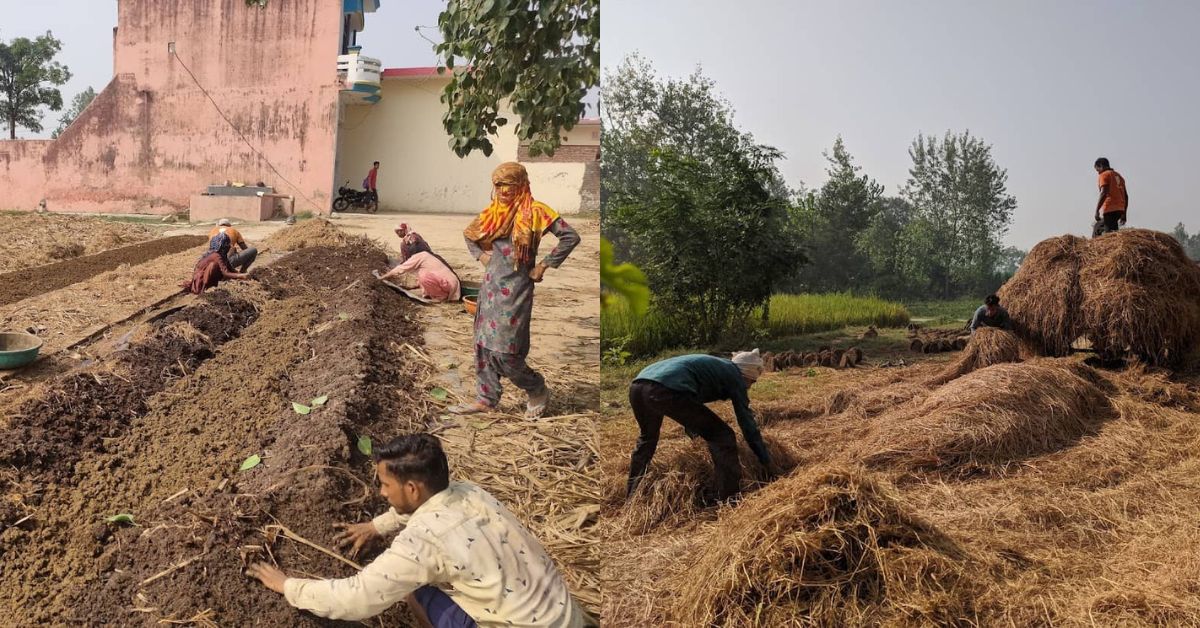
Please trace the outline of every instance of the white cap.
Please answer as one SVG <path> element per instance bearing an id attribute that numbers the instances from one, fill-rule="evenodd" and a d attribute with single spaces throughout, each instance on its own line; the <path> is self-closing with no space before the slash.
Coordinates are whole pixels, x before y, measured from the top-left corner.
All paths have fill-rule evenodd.
<path id="1" fill-rule="evenodd" d="M 231 226 L 231 222 L 230 220 L 226 218 L 221 218 L 223 219 L 219 219 L 216 223 L 217 226 Z"/>
<path id="2" fill-rule="evenodd" d="M 737 352 L 733 354 L 732 361 L 741 371 L 746 378 L 752 380 L 757 380 L 761 374 L 763 369 L 764 363 L 758 349 L 756 348 L 751 351 Z"/>

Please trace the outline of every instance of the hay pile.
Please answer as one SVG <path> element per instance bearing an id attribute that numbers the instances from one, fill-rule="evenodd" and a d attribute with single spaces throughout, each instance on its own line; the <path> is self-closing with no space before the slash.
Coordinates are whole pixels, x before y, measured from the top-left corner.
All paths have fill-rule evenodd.
<path id="1" fill-rule="evenodd" d="M 1187 257 L 1181 245 L 1169 234 L 1143 229 L 1132 229 L 1104 235 L 1089 241 L 1069 235 L 1050 239 L 1036 245 L 1015 275 L 998 293 L 1012 317 L 1018 335 L 1042 355 L 1066 356 L 1077 337 L 1086 336 L 1098 351 L 1112 353 L 1128 350 L 1150 364 L 1175 365 L 1200 341 L 1200 270 Z"/>
<path id="2" fill-rule="evenodd" d="M 352 238 L 325 219 L 316 218 L 293 225 L 286 226 L 272 234 L 263 241 L 263 250 L 282 251 L 291 251 L 316 246 L 326 246 L 333 247 L 346 245 Z"/>
<path id="3" fill-rule="evenodd" d="M 1200 340 L 1200 273 L 1174 237 L 1164 233 L 1141 229 L 1133 229 L 1106 235 L 1090 242 L 1081 265 L 1079 279 L 1083 294 L 1080 315 L 1081 330 L 1099 351 L 1119 351 L 1128 347 L 1145 361 L 1154 364 L 1175 364 Z"/>
<path id="4" fill-rule="evenodd" d="M 630 534 L 645 534 L 669 522 L 678 522 L 710 506 L 708 502 L 713 483 L 713 467 L 711 457 L 704 440 L 698 439 L 674 439 L 661 441 L 648 471 L 632 497 L 626 501 L 626 489 L 630 464 L 629 455 L 609 456 L 601 462 L 604 474 L 601 499 L 607 510 L 603 515 L 604 524 Z M 770 480 L 768 472 L 744 443 L 739 441 L 739 461 L 742 467 L 742 491 L 753 491 Z M 798 459 L 789 446 L 777 438 L 764 434 L 763 438 L 774 465 L 786 472 L 795 467 Z"/>
<path id="5" fill-rule="evenodd" d="M 966 346 L 963 354 L 953 363 L 928 382 L 932 385 L 939 385 L 951 381 L 968 373 L 996 364 L 1020 361 L 1020 341 L 1014 333 L 999 328 L 983 327 L 975 332 Z"/>
<path id="6" fill-rule="evenodd" d="M 1029 362 L 1000 364 L 970 373 L 939 388 L 921 402 L 877 417 L 875 436 L 850 448 L 870 467 L 896 467 L 912 470 L 940 470 L 966 474 L 981 471 L 1002 470 L 1007 464 L 1061 449 L 1096 431 L 1101 423 L 1113 417 L 1113 408 L 1104 383 L 1092 369 L 1069 360 L 1040 358 Z"/>
<path id="7" fill-rule="evenodd" d="M 665 589 L 677 592 L 667 614 L 681 626 L 753 626 L 921 624 L 951 625 L 969 621 L 976 613 L 971 607 L 976 587 L 968 574 L 968 557 L 953 541 L 907 509 L 892 486 L 859 469 L 835 468 L 810 469 L 778 481 L 746 499 L 737 508 L 726 512 L 696 543 L 705 550 L 696 552 L 688 568 L 668 578 Z"/>

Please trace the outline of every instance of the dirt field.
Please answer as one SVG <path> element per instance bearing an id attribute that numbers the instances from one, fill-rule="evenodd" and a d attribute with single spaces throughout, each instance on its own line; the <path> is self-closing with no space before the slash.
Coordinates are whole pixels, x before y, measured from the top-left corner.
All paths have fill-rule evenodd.
<path id="1" fill-rule="evenodd" d="M 123 266 L 133 266 L 159 257 L 206 245 L 206 237 L 182 235 L 155 239 L 33 268 L 0 275 L 0 306 L 6 305 L 68 286 L 90 278 L 101 273 Z"/>
<path id="2" fill-rule="evenodd" d="M 444 440 L 454 476 L 478 482 L 511 507 L 543 540 L 582 602 L 599 609 L 599 550 L 595 525 L 599 504 L 594 433 L 598 403 L 598 225 L 580 227 L 585 240 L 562 270 L 549 272 L 535 307 L 533 363 L 545 371 L 555 395 L 548 420 L 530 423 L 506 413 L 463 419 L 443 415 L 442 405 L 472 393 L 470 319 L 458 305 L 418 306 L 371 279 L 369 270 L 386 267 L 385 253 L 369 246 L 321 247 L 265 255 L 255 283 L 231 283 L 200 298 L 175 294 L 199 251 L 168 255 L 0 307 L 0 320 L 6 328 L 40 327 L 49 355 L 32 368 L 8 374 L 0 383 L 0 493 L 0 613 L 28 624 L 157 625 L 167 620 L 196 625 L 328 625 L 291 609 L 281 599 L 240 574 L 245 560 L 271 558 L 293 572 L 324 576 L 348 575 L 354 568 L 299 541 L 330 546 L 333 522 L 363 520 L 382 510 L 368 460 L 353 445 L 361 434 L 380 442 L 398 432 L 431 428 Z M 441 254 L 458 262 L 462 217 L 407 217 Z M 357 216 L 334 222 L 352 232 L 388 234 L 397 217 Z M 248 240 L 260 247 L 280 225 L 242 229 Z M 290 405 L 324 395 L 329 403 L 302 417 Z M 392 609 L 378 624 L 405 625 L 402 609 Z M 106 516 L 130 513 L 136 525 L 105 523 Z M 263 463 L 242 473 L 237 466 L 254 453 Z M 523 408 L 523 399 L 508 393 L 504 408 Z M 445 402 L 430 392 L 440 385 L 451 393 Z M 183 231 L 207 233 L 207 225 Z"/>
<path id="3" fill-rule="evenodd" d="M 1200 427 L 1200 372 L 1193 363 L 1176 373 L 1135 366 L 1116 370 L 1094 369 L 1077 357 L 992 366 L 941 384 L 936 377 L 960 354 L 930 356 L 906 352 L 902 332 L 890 330 L 871 342 L 869 366 L 838 371 L 821 367 L 766 374 L 751 390 L 752 402 L 773 455 L 791 469 L 777 480 L 765 481 L 756 460 L 743 460 L 747 496 L 737 504 L 714 509 L 695 502 L 712 477 L 707 451 L 668 420 L 643 494 L 626 503 L 623 489 L 637 430 L 624 396 L 627 377 L 606 376 L 599 442 L 603 461 L 602 512 L 604 616 L 613 625 L 693 626 L 908 625 L 1195 625 L 1200 619 L 1193 574 L 1200 557 L 1194 549 L 1200 497 L 1194 478 Z M 711 406 L 734 425 L 728 403 Z"/>
<path id="4" fill-rule="evenodd" d="M 99 220 L 93 217 L 52 214 L 36 214 L 25 212 L 3 212 L 5 234 L 13 235 L 0 244 L 0 274 L 83 256 L 155 238 L 160 230 L 143 225 Z"/>

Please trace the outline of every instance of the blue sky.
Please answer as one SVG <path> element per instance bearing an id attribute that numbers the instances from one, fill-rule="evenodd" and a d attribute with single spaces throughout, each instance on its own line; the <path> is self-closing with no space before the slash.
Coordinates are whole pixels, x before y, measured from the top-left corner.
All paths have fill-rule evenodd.
<path id="1" fill-rule="evenodd" d="M 1195 64 L 1200 58 L 1200 2 L 1055 1 L 965 2 L 947 0 L 802 2 L 757 0 L 745 2 L 603 0 L 602 57 L 605 67 L 615 67 L 624 55 L 638 50 L 661 74 L 682 77 L 700 66 L 736 108 L 739 126 L 788 154 L 781 169 L 791 184 L 818 186 L 826 179 L 823 153 L 840 133 L 858 163 L 894 195 L 907 177 L 909 145 L 919 132 L 930 134 L 967 130 L 991 143 L 996 161 L 1009 172 L 1009 191 L 1019 200 L 1008 242 L 1026 248 L 1045 238 L 1067 232 L 1088 236 L 1097 193 L 1092 162 L 1106 155 L 1129 182 L 1131 225 L 1168 230 L 1180 221 L 1200 230 L 1200 216 L 1190 195 L 1193 147 L 1200 146 L 1200 85 Z"/>

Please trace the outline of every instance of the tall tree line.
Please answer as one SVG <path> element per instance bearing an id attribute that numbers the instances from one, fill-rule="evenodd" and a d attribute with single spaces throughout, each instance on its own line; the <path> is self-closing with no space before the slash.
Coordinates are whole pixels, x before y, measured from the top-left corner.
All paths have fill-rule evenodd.
<path id="1" fill-rule="evenodd" d="M 996 289 L 1013 272 L 1025 253 L 1003 244 L 1017 200 L 1007 192 L 1007 172 L 995 163 L 989 145 L 968 131 L 936 137 L 918 135 L 908 151 L 913 164 L 898 196 L 886 196 L 884 187 L 860 171 L 840 136 L 826 155 L 828 180 L 801 203 L 807 250 L 812 263 L 800 272 L 788 288 L 799 291 L 849 290 L 905 299 L 944 298 L 978 294 Z"/>

